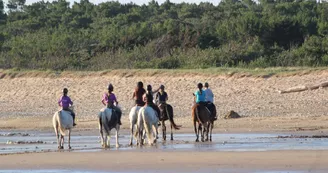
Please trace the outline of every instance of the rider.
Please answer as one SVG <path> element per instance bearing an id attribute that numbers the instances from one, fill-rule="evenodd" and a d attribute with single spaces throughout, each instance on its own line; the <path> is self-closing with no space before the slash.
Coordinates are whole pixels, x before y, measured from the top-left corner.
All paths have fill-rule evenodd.
<path id="1" fill-rule="evenodd" d="M 194 98 L 194 100 L 196 103 L 195 107 L 202 106 L 206 106 L 205 97 L 206 99 L 206 94 L 204 90 L 201 88 L 203 88 L 203 84 L 202 83 L 198 83 L 197 88 L 198 86 L 198 90 L 192 95 L 196 96 Z"/>
<path id="2" fill-rule="evenodd" d="M 146 103 L 146 105 L 150 106 L 151 107 L 157 112 L 157 116 L 160 121 L 160 110 L 157 105 L 154 104 L 153 99 L 153 94 L 152 87 L 151 85 L 147 85 L 147 91 L 145 95 L 144 94 L 144 99 Z M 159 90 L 154 91 L 156 92 Z"/>
<path id="3" fill-rule="evenodd" d="M 205 91 L 201 88 L 203 88 L 203 84 L 202 83 L 198 83 L 197 88 L 198 86 L 198 89 L 194 94 L 195 97 L 194 97 L 196 104 L 201 105 L 205 105 L 205 101 L 206 95 Z"/>
<path id="4" fill-rule="evenodd" d="M 212 91 L 209 87 L 209 84 L 206 82 L 204 86 L 205 86 L 205 90 L 204 90 L 206 95 L 205 100 L 208 104 L 206 105 L 208 109 L 212 112 L 212 110 L 214 107 L 214 100 L 213 102 L 214 95 Z M 215 116 L 214 119 L 215 120 L 218 118 Z"/>
<path id="5" fill-rule="evenodd" d="M 118 117 L 118 124 L 121 125 L 122 125 L 121 121 L 121 117 L 122 113 L 120 109 L 117 107 L 118 103 L 118 102 L 114 93 L 112 93 L 114 88 L 112 84 L 109 84 L 108 87 L 108 92 L 104 93 L 103 97 L 102 102 L 106 107 L 107 104 L 107 108 L 111 108 L 114 112 L 114 113 L 118 113 L 116 114 Z M 114 104 L 115 102 L 115 106 Z"/>
<path id="6" fill-rule="evenodd" d="M 164 85 L 160 85 L 159 90 L 159 92 L 157 92 L 156 97 L 155 99 L 158 106 L 162 112 L 164 111 L 167 104 L 166 101 L 168 100 L 168 96 L 166 92 L 163 90 L 165 89 Z"/>
<path id="7" fill-rule="evenodd" d="M 58 105 L 63 108 L 61 109 L 69 112 L 70 112 L 73 119 L 73 126 L 76 126 L 75 121 L 75 113 L 69 108 L 70 104 L 72 107 L 73 103 L 70 98 L 71 97 L 67 96 L 68 92 L 68 90 L 69 89 L 65 88 L 63 90 L 63 96 L 61 97 L 60 98 L 58 102 Z"/>
<path id="8" fill-rule="evenodd" d="M 133 94 L 133 97 L 131 98 L 135 99 L 135 104 L 138 106 L 144 106 L 145 104 L 144 99 L 143 101 L 143 96 L 146 92 L 147 91 L 143 88 L 143 84 L 140 80 L 137 84 L 137 86 Z"/>
<path id="9" fill-rule="evenodd" d="M 167 99 L 168 101 L 168 96 L 166 92 L 163 90 L 165 89 L 164 85 L 160 85 L 159 90 L 159 92 L 157 92 L 156 97 L 156 101 L 158 105 L 165 104 L 166 104 Z"/>

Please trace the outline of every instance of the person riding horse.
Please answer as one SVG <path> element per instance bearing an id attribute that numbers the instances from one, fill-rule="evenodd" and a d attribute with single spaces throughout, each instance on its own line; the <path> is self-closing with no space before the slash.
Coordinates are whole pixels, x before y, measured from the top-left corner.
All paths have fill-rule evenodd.
<path id="1" fill-rule="evenodd" d="M 153 93 L 152 88 L 152 86 L 151 85 L 147 85 L 147 91 L 145 95 L 144 96 L 144 101 L 147 103 L 145 104 L 151 107 L 156 111 L 158 119 L 160 120 L 160 112 L 161 112 L 157 105 L 154 104 L 153 99 L 153 94 L 154 92 L 158 92 L 159 89 L 154 91 Z"/>
<path id="2" fill-rule="evenodd" d="M 58 102 L 58 105 L 63 108 L 61 109 L 69 112 L 70 112 L 73 119 L 73 126 L 76 126 L 75 119 L 75 115 L 74 111 L 69 108 L 70 104 L 72 107 L 73 103 L 70 98 L 71 97 L 67 96 L 68 92 L 68 90 L 69 89 L 65 88 L 63 90 L 63 96 L 61 97 L 60 98 Z"/>
<path id="3" fill-rule="evenodd" d="M 143 97 L 146 92 L 147 91 L 143 88 L 143 84 L 140 80 L 137 84 L 137 86 L 133 94 L 132 100 L 133 99 L 135 99 L 135 104 L 138 106 L 143 106 L 145 105 L 145 101 L 144 101 Z"/>
<path id="4" fill-rule="evenodd" d="M 167 105 L 166 101 L 168 100 L 168 94 L 163 90 L 165 89 L 164 85 L 160 85 L 159 92 L 157 92 L 156 97 L 155 99 L 158 106 L 161 111 L 161 116 L 163 119 L 163 112 L 166 111 L 166 107 Z"/>
<path id="5" fill-rule="evenodd" d="M 201 88 L 203 88 L 203 84 L 202 83 L 198 83 L 198 86 L 197 84 L 198 90 L 192 95 L 196 96 L 194 98 L 195 103 L 194 108 L 197 108 L 199 113 L 201 108 L 207 108 L 206 95 L 205 91 Z M 211 115 L 210 110 L 207 110 L 209 111 L 209 115 L 210 113 Z"/>
<path id="6" fill-rule="evenodd" d="M 118 124 L 121 125 L 122 125 L 121 121 L 121 117 L 122 113 L 120 109 L 117 107 L 118 103 L 118 102 L 114 93 L 112 93 L 114 88 L 112 84 L 109 84 L 108 87 L 108 91 L 106 94 L 105 92 L 103 96 L 102 103 L 106 106 L 108 107 L 106 108 L 111 108 L 113 111 L 118 117 Z M 115 103 L 116 105 L 113 104 Z"/>
<path id="7" fill-rule="evenodd" d="M 210 110 L 211 114 L 214 110 L 212 109 L 215 109 L 214 101 L 213 97 L 214 99 L 214 95 L 212 91 L 209 87 L 209 84 L 206 82 L 204 86 L 205 86 L 205 90 L 204 91 L 206 96 L 205 97 L 205 101 L 207 102 L 206 107 Z M 217 120 L 217 118 L 216 113 L 213 118 L 212 116 L 213 120 Z"/>

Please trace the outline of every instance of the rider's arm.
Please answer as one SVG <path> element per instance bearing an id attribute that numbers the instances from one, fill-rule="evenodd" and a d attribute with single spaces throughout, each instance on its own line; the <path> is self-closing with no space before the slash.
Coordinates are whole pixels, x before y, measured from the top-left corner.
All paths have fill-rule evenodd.
<path id="1" fill-rule="evenodd" d="M 152 93 L 156 93 L 161 89 L 159 88 L 153 91 L 152 92 Z"/>
<path id="2" fill-rule="evenodd" d="M 58 102 L 58 105 L 61 107 L 62 98 L 61 96 Z"/>
<path id="3" fill-rule="evenodd" d="M 135 92 L 133 92 L 133 96 L 132 99 L 134 99 L 136 95 L 135 96 Z"/>
<path id="4" fill-rule="evenodd" d="M 114 101 L 116 104 L 117 106 L 118 104 L 118 102 L 116 97 L 113 93 Z"/>
<path id="5" fill-rule="evenodd" d="M 104 94 L 103 97 L 102 101 L 103 105 L 107 106 L 106 105 L 108 100 L 106 99 L 108 99 L 107 94 Z"/>
<path id="6" fill-rule="evenodd" d="M 69 97 L 68 96 L 69 102 L 69 103 L 72 107 L 73 103 Z"/>

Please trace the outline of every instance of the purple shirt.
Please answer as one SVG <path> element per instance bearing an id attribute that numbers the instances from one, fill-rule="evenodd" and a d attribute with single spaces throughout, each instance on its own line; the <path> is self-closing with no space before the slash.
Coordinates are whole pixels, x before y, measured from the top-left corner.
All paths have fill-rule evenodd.
<path id="1" fill-rule="evenodd" d="M 59 99 L 58 104 L 64 108 L 68 108 L 70 106 L 68 105 L 73 105 L 73 103 L 69 97 L 67 96 L 63 96 Z"/>
<path id="2" fill-rule="evenodd" d="M 115 94 L 111 93 L 108 97 L 108 93 L 105 93 L 103 96 L 102 102 L 103 101 L 106 103 L 111 102 L 112 103 L 117 102 Z"/>

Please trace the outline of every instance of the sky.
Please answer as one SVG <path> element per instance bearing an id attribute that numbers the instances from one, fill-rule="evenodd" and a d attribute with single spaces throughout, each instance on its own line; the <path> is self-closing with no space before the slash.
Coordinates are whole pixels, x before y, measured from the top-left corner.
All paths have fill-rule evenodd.
<path id="1" fill-rule="evenodd" d="M 201 2 L 209 2 L 215 4 L 213 5 L 217 5 L 219 1 L 220 0 L 170 0 L 170 2 L 175 3 L 179 3 L 183 2 L 190 3 L 194 3 L 199 4 Z M 117 0 L 121 3 L 127 3 L 132 2 L 139 5 L 145 4 L 149 4 L 147 3 L 151 0 Z M 91 2 L 95 4 L 98 4 L 102 2 L 106 2 L 110 0 L 89 0 L 89 2 Z M 26 4 L 28 5 L 33 3 L 36 2 L 41 1 L 39 0 L 26 0 Z M 75 2 L 79 2 L 79 0 L 66 0 L 69 1 L 71 5 Z M 156 1 L 160 4 L 166 1 L 164 0 L 158 0 Z M 51 2 L 53 0 L 43 0 L 45 1 L 49 1 Z M 4 0 L 5 3 L 9 2 L 7 1 L 9 0 Z"/>

